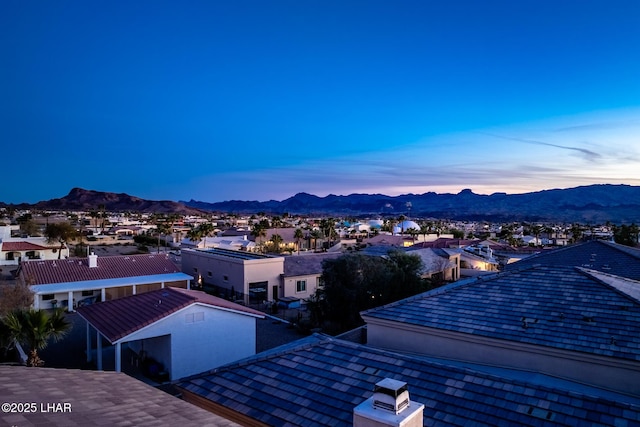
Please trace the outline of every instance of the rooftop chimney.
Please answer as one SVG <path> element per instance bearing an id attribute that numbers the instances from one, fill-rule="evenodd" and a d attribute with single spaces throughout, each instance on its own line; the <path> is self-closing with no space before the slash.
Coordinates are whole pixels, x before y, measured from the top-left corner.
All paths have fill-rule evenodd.
<path id="1" fill-rule="evenodd" d="M 89 263 L 89 267 L 92 268 L 98 267 L 97 266 L 97 260 L 98 256 L 93 252 L 88 256 Z"/>
<path id="2" fill-rule="evenodd" d="M 386 378 L 378 382 L 375 386 L 373 396 L 363 402 L 354 408 L 353 417 L 353 427 L 423 427 L 423 415 L 424 405 L 410 400 L 406 382 L 395 380 L 390 378 Z"/>

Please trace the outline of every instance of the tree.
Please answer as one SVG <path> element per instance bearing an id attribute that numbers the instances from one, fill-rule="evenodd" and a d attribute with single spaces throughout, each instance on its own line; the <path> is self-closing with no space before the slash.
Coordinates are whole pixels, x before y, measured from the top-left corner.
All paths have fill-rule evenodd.
<path id="1" fill-rule="evenodd" d="M 27 362 L 27 366 L 34 367 L 43 365 L 44 361 L 39 358 L 38 351 L 44 349 L 48 344 L 49 340 L 57 341 L 66 335 L 72 325 L 65 318 L 62 310 L 56 310 L 50 316 L 46 311 L 29 309 L 30 310 L 16 310 L 7 315 L 3 321 L 5 327 L 9 330 L 12 337 L 17 341 L 28 346 L 29 352 Z"/>
<path id="2" fill-rule="evenodd" d="M 464 231 L 456 229 L 450 229 L 450 231 L 454 238 L 459 239 L 463 239 L 464 237 Z M 473 238 L 473 235 L 470 231 L 470 238 Z"/>
<path id="3" fill-rule="evenodd" d="M 304 234 L 302 230 L 299 228 L 297 228 L 294 233 L 294 238 L 296 241 L 298 253 L 298 256 L 300 253 L 300 241 L 304 238 Z"/>
<path id="4" fill-rule="evenodd" d="M 617 243 L 628 246 L 634 247 L 638 245 L 638 229 L 637 225 L 633 224 L 629 225 L 624 224 L 620 226 L 613 226 L 614 241 Z"/>
<path id="5" fill-rule="evenodd" d="M 204 239 L 205 243 L 205 249 L 206 247 L 206 238 L 214 234 L 215 228 L 212 223 L 203 223 L 198 226 L 201 236 Z"/>
<path id="6" fill-rule="evenodd" d="M 431 229 L 429 225 L 421 225 L 419 233 L 423 235 L 423 241 L 426 241 L 426 236 L 430 233 L 430 229 Z"/>
<path id="7" fill-rule="evenodd" d="M 332 245 L 332 239 L 335 234 L 335 228 L 336 222 L 334 218 L 327 218 L 320 221 L 320 228 L 324 236 L 328 241 L 329 248 Z"/>
<path id="8" fill-rule="evenodd" d="M 198 244 L 202 239 L 202 235 L 200 230 L 198 227 L 194 227 L 189 230 L 186 235 L 189 240 L 196 243 L 196 247 Z"/>
<path id="9" fill-rule="evenodd" d="M 62 222 L 58 223 L 52 223 L 47 225 L 45 229 L 45 235 L 47 239 L 47 242 L 51 243 L 56 242 L 60 244 L 58 259 L 62 258 L 61 257 L 62 251 L 67 243 L 72 240 L 76 237 L 77 233 L 76 229 L 70 224 L 66 222 Z"/>
<path id="10" fill-rule="evenodd" d="M 34 282 L 28 279 L 27 280 L 27 285 L 19 282 L 14 285 L 6 285 L 0 286 L 0 319 L 16 309 L 27 309 L 33 304 L 33 293 L 28 285 Z"/>
<path id="11" fill-rule="evenodd" d="M 278 234 L 273 234 L 270 239 L 271 244 L 272 242 L 273 248 L 273 252 L 278 253 L 280 253 L 280 246 L 283 242 L 283 238 Z"/>
<path id="12" fill-rule="evenodd" d="M 405 225 L 404 222 L 406 219 L 405 215 L 399 215 L 398 219 L 398 223 L 401 227 L 401 233 L 399 234 L 403 235 L 405 233 L 404 226 Z"/>
<path id="13" fill-rule="evenodd" d="M 419 293 L 428 289 L 428 283 L 421 278 L 421 273 L 423 266 L 421 259 L 415 255 L 408 254 L 402 251 L 390 251 L 385 257 L 371 256 L 357 253 L 344 255 L 338 258 L 324 260 L 322 278 L 324 286 L 317 291 L 317 299 L 323 302 L 322 306 L 327 319 L 336 322 L 341 330 L 346 330 L 362 324 L 362 320 L 359 315 L 361 311 L 389 303 Z"/>
<path id="14" fill-rule="evenodd" d="M 571 241 L 572 243 L 576 243 L 582 239 L 583 235 L 583 227 L 576 223 L 572 224 L 570 231 L 571 233 Z"/>
<path id="15" fill-rule="evenodd" d="M 321 234 L 319 230 L 315 229 L 310 232 L 310 237 L 313 241 L 313 246 L 315 252 L 317 249 L 317 241 L 321 236 Z"/>
<path id="16" fill-rule="evenodd" d="M 262 244 L 262 238 L 266 237 L 266 229 L 262 223 L 262 220 L 258 223 L 254 224 L 254 225 L 251 231 L 251 235 L 255 237 L 258 241 L 258 244 L 261 248 Z"/>
<path id="17" fill-rule="evenodd" d="M 100 215 L 101 223 L 101 234 L 105 235 L 104 234 L 105 227 L 108 222 L 108 215 L 106 212 L 106 207 L 103 203 L 99 205 L 100 212 L 99 217 Z"/>
<path id="18" fill-rule="evenodd" d="M 412 237 L 412 242 L 415 243 L 416 237 L 421 232 L 417 229 L 412 227 L 412 228 L 407 229 L 406 232 L 408 234 Z"/>

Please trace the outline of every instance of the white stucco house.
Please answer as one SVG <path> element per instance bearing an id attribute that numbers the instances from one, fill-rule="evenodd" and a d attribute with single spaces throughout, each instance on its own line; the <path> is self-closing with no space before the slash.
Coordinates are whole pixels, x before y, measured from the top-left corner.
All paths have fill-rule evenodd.
<path id="1" fill-rule="evenodd" d="M 62 258 L 68 258 L 69 254 L 69 250 L 65 245 L 62 249 L 62 253 L 59 253 L 61 245 L 49 243 L 45 237 L 11 237 L 12 226 L 0 226 L 0 268 L 3 274 L 11 269 L 15 269 L 23 260 L 46 260 Z"/>
<path id="2" fill-rule="evenodd" d="M 87 321 L 87 351 L 88 361 L 92 356 L 92 333 L 96 334 L 97 349 L 96 353 L 98 370 L 103 370 L 103 339 L 115 348 L 115 371 L 121 371 L 123 357 L 136 356 L 141 364 L 151 359 L 156 364 L 157 374 L 170 381 L 206 371 L 214 368 L 256 354 L 256 320 L 265 317 L 261 312 L 199 291 L 176 288 L 166 288 L 120 299 L 77 308 L 78 314 Z M 126 347 L 127 353 L 123 354 Z"/>

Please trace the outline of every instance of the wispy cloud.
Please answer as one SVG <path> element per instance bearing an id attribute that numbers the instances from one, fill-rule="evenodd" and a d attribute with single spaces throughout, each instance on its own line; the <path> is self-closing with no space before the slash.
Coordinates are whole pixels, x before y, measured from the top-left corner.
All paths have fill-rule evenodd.
<path id="1" fill-rule="evenodd" d="M 481 134 L 501 139 L 530 144 L 553 147 L 572 151 L 577 152 L 583 156 L 586 160 L 591 161 L 595 161 L 602 158 L 602 155 L 593 151 L 583 148 L 551 143 L 540 141 L 508 136 L 499 135 L 491 133 L 479 131 L 473 133 Z"/>

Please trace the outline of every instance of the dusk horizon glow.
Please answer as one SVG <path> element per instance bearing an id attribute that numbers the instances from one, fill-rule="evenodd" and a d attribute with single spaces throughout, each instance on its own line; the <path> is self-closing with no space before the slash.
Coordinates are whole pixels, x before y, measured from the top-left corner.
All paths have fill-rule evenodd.
<path id="1" fill-rule="evenodd" d="M 576 4 L 547 1 L 432 2 L 332 1 L 150 2 L 70 2 L 7 1 L 1 6 L 0 31 L 5 67 L 0 67 L 0 134 L 5 154 L 0 203 L 31 203 L 65 196 L 72 188 L 121 193 L 152 200 L 195 200 L 213 203 L 230 200 L 283 200 L 301 192 L 317 195 L 457 193 L 466 188 L 478 194 L 519 193 L 597 184 L 640 185 L 640 59 L 636 53 L 640 40 L 640 3 L 631 0 L 595 1 Z"/>

